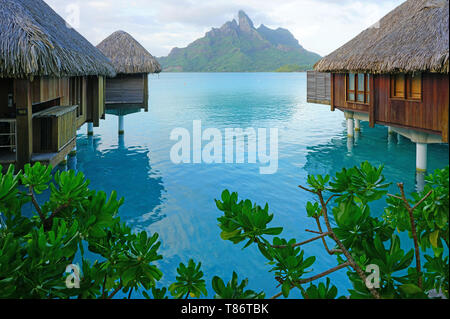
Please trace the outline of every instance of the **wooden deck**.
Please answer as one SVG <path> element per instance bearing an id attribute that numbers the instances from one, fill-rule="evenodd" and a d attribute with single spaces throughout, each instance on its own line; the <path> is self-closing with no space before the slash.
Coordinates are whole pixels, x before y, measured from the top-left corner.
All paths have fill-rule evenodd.
<path id="1" fill-rule="evenodd" d="M 58 152 L 50 153 L 38 153 L 32 154 L 31 160 L 31 164 L 32 163 L 40 162 L 41 164 L 50 165 L 53 167 L 55 167 L 62 162 L 69 153 L 73 150 L 76 145 L 76 139 L 74 139 L 70 142 Z"/>
<path id="2" fill-rule="evenodd" d="M 53 168 L 60 164 L 76 145 L 76 139 L 74 139 L 64 147 L 60 152 L 44 153 L 33 153 L 31 157 L 31 164 L 38 162 L 45 165 L 52 165 Z M 17 165 L 16 154 L 12 152 L 0 152 L 0 164 L 3 168 L 7 168 L 10 164 Z"/>
<path id="3" fill-rule="evenodd" d="M 2 165 L 4 167 L 9 166 L 9 164 L 15 164 L 16 160 L 16 154 L 15 152 L 5 151 L 0 151 L 0 165 Z"/>

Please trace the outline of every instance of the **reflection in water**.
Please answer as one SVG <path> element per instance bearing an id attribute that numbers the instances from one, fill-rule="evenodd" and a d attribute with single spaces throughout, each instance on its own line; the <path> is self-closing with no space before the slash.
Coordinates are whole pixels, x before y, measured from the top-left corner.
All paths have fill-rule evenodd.
<path id="1" fill-rule="evenodd" d="M 405 189 L 409 192 L 423 189 L 425 183 L 424 178 L 426 174 L 422 173 L 415 173 L 415 144 L 405 138 L 401 138 L 401 143 L 396 142 L 398 138 L 396 134 L 385 134 L 385 128 L 376 126 L 375 128 L 366 128 L 363 141 L 360 135 L 356 138 L 354 144 L 352 138 L 345 138 L 345 130 L 343 130 L 342 137 L 336 137 L 325 143 L 307 147 L 308 151 L 306 164 L 303 168 L 310 174 L 331 174 L 344 167 L 350 167 L 358 164 L 364 161 L 368 161 L 373 165 L 384 165 L 384 174 L 389 182 L 394 183 L 390 190 L 397 193 L 396 182 L 405 182 Z M 443 167 L 442 160 L 445 164 L 445 159 L 434 156 L 430 156 L 429 174 L 435 169 Z M 440 144 L 429 144 L 430 154 L 437 154 L 448 149 L 448 145 Z M 366 122 L 361 124 L 365 126 L 369 126 Z M 342 152 L 348 156 L 341 156 Z"/>
<path id="2" fill-rule="evenodd" d="M 118 149 L 120 150 L 124 150 L 126 148 L 125 145 L 125 136 L 123 134 L 119 134 L 121 135 L 118 135 Z"/>
<path id="3" fill-rule="evenodd" d="M 358 144 L 360 140 L 361 135 L 361 131 L 359 130 L 357 131 L 355 131 L 354 134 L 354 144 L 355 146 L 358 145 Z"/>
<path id="4" fill-rule="evenodd" d="M 351 155 L 353 151 L 354 143 L 353 137 L 349 136 L 347 136 L 347 152 L 350 156 Z"/>
<path id="5" fill-rule="evenodd" d="M 123 206 L 120 211 L 122 217 L 133 227 L 133 216 L 145 215 L 154 222 L 165 217 L 157 208 L 162 202 L 162 196 L 164 192 L 164 187 L 162 179 L 150 166 L 149 150 L 144 148 L 131 146 L 127 147 L 124 135 L 116 135 L 117 143 L 115 147 L 108 147 L 107 150 L 100 150 L 103 145 L 100 136 L 96 135 L 92 136 L 80 135 L 78 138 L 78 146 L 80 150 L 77 156 L 71 159 L 70 166 L 75 167 L 78 161 L 78 170 L 82 171 L 91 182 L 90 186 L 92 189 L 105 191 L 109 195 L 112 191 L 116 191 L 119 197 L 124 197 L 125 201 Z"/>
<path id="6" fill-rule="evenodd" d="M 396 143 L 394 134 L 389 133 L 387 136 L 387 141 L 388 149 L 389 151 L 393 149 L 394 145 L 394 143 Z"/>
<path id="7" fill-rule="evenodd" d="M 77 159 L 76 155 L 74 156 L 69 156 L 67 162 L 67 168 L 68 170 L 72 170 L 77 171 Z"/>
<path id="8" fill-rule="evenodd" d="M 417 171 L 416 174 L 416 191 L 419 192 L 423 191 L 423 190 L 425 186 L 425 178 L 426 174 L 425 172 Z"/>
<path id="9" fill-rule="evenodd" d="M 130 114 L 139 113 L 141 110 L 141 108 L 131 105 L 127 105 L 123 104 L 125 105 L 121 105 L 121 107 L 110 108 L 106 109 L 106 114 L 116 115 L 118 118 L 118 131 L 119 135 L 123 135 L 124 133 L 124 128 L 125 116 Z"/>

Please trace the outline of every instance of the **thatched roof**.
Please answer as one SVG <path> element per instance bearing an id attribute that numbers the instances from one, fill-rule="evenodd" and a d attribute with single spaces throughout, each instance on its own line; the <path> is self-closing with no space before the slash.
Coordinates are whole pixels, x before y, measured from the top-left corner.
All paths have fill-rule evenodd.
<path id="1" fill-rule="evenodd" d="M 379 73 L 413 72 L 422 71 L 445 73 L 449 73 L 449 0 L 407 0 L 380 20 L 377 24 L 367 29 L 343 46 L 322 59 L 314 67 L 315 71 L 328 72 L 356 72 Z"/>
<path id="2" fill-rule="evenodd" d="M 129 34 L 123 31 L 116 31 L 96 46 L 107 57 L 111 60 L 118 74 L 154 73 L 158 73 L 162 70 L 160 65 L 156 59 L 140 44 Z"/>
<path id="3" fill-rule="evenodd" d="M 72 28 L 67 27 L 66 22 L 42 0 L 0 0 L 0 77 L 23 78 L 34 76 L 51 76 L 58 77 L 92 75 L 100 75 L 111 76 L 115 74 L 113 67 L 103 54 Z"/>

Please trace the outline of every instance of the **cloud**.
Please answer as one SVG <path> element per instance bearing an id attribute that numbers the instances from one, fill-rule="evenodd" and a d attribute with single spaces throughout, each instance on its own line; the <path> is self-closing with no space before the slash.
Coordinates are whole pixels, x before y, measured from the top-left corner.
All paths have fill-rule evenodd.
<path id="1" fill-rule="evenodd" d="M 44 0 L 65 19 L 67 5 L 77 4 L 80 9 L 80 22 L 77 30 L 95 45 L 114 31 L 125 30 L 132 35 L 155 56 L 167 55 L 173 47 L 184 47 L 203 35 L 213 27 L 219 27 L 237 16 L 238 10 L 243 9 L 254 22 L 255 26 L 262 24 L 274 28 L 282 27 L 290 30 L 306 49 L 325 55 L 342 45 L 365 29 L 373 25 L 383 16 L 405 0 L 273 0 L 269 1 L 253 0 L 211 0 L 207 1 L 191 0 L 110 0 L 106 1 L 96 0 Z"/>

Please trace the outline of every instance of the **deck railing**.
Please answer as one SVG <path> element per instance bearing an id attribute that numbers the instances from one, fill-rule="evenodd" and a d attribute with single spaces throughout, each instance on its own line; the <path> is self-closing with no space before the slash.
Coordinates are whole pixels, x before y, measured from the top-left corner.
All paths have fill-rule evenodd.
<path id="1" fill-rule="evenodd" d="M 5 149 L 8 151 L 14 152 L 16 149 L 16 140 L 17 138 L 16 133 L 17 135 L 16 128 L 16 120 L 14 119 L 0 119 L 0 150 L 4 151 Z"/>

